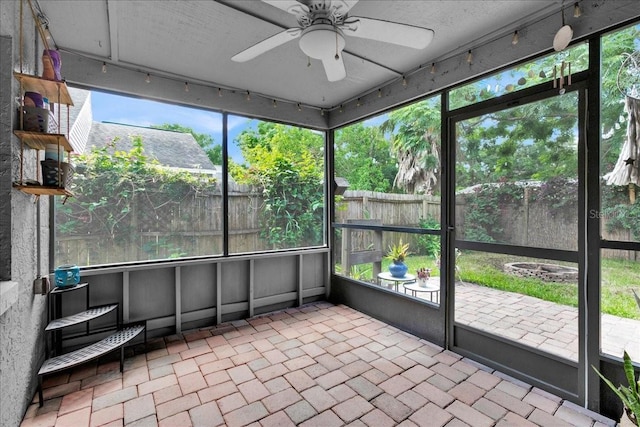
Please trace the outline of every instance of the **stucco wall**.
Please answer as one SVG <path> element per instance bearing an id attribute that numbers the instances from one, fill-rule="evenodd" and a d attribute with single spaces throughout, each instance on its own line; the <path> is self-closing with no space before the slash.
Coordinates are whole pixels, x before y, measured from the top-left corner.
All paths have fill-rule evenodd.
<path id="1" fill-rule="evenodd" d="M 33 281 L 37 276 L 38 252 L 42 255 L 40 259 L 41 271 L 46 274 L 48 262 L 48 198 L 44 197 L 36 204 L 33 197 L 12 189 L 12 182 L 18 178 L 20 167 L 20 143 L 12 134 L 16 121 L 16 99 L 19 95 L 19 85 L 13 75 L 13 71 L 20 71 L 19 21 L 20 9 L 18 1 L 0 1 L 0 108 L 0 280 L 10 280 L 18 283 L 16 300 L 0 316 L 0 426 L 18 426 L 35 391 L 37 370 L 44 357 L 44 347 L 42 337 L 43 324 L 46 313 L 46 297 L 33 295 Z M 36 47 L 34 27 L 29 9 L 25 7 L 23 73 L 37 73 L 36 52 L 41 49 Z M 28 150 L 25 174 L 35 173 L 36 161 L 34 150 Z M 38 229 L 37 215 L 39 214 L 42 227 Z M 38 250 L 38 230 L 40 234 L 40 250 Z"/>

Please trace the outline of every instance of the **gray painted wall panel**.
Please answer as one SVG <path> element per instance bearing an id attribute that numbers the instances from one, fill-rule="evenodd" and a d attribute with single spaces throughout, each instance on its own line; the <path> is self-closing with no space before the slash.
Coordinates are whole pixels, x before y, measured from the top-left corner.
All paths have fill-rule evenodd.
<path id="1" fill-rule="evenodd" d="M 160 268 L 160 269 L 130 272 L 130 320 L 131 322 L 147 319 L 167 316 L 175 314 L 175 299 L 174 268 Z"/>
<path id="2" fill-rule="evenodd" d="M 326 256 L 323 254 L 310 254 L 302 256 L 302 265 L 304 281 L 303 285 L 303 289 L 309 289 L 324 286 L 326 267 Z"/>
<path id="3" fill-rule="evenodd" d="M 20 166 L 20 143 L 12 133 L 17 116 L 15 98 L 20 96 L 18 83 L 13 74 L 14 69 L 19 71 L 20 47 L 18 42 L 19 2 L 0 1 L 0 206 L 0 280 L 11 280 L 18 283 L 17 299 L 0 318 L 0 410 L 0 426 L 18 426 L 34 394 L 36 382 L 36 373 L 44 359 L 43 331 L 46 313 L 46 297 L 33 294 L 33 282 L 37 275 L 39 262 L 41 271 L 46 273 L 48 264 L 48 217 L 49 201 L 47 197 L 42 197 L 39 203 L 34 203 L 34 198 L 12 188 L 12 182 L 18 179 Z M 25 20 L 23 72 L 28 73 L 37 73 L 38 69 L 35 52 L 41 49 L 35 42 L 35 28 L 31 19 L 28 15 Z M 36 159 L 34 150 L 25 150 L 30 163 L 25 165 L 25 173 L 36 171 Z M 42 225 L 38 230 L 38 217 Z M 41 240 L 38 247 L 38 232 Z"/>
<path id="4" fill-rule="evenodd" d="M 222 282 L 220 285 L 222 289 L 222 304 L 227 304 L 248 301 L 249 275 L 249 261 L 244 260 L 242 261 L 227 262 L 219 266 L 222 270 Z"/>
<path id="5" fill-rule="evenodd" d="M 576 401 L 578 393 L 578 379 L 576 363 L 553 356 L 533 349 L 515 345 L 511 342 L 485 333 L 458 326 L 454 330 L 454 344 L 452 350 L 520 379 L 528 383 L 542 388 L 569 400 Z M 477 356 L 482 353 L 485 357 Z"/>
<path id="6" fill-rule="evenodd" d="M 331 285 L 331 293 L 330 300 L 335 303 L 344 304 L 405 331 L 444 347 L 445 343 L 445 322 L 443 306 L 435 306 L 428 303 L 378 286 L 359 283 L 334 275 Z"/>
<path id="7" fill-rule="evenodd" d="M 326 287 L 316 285 L 329 280 L 324 275 L 328 249 L 318 249 L 298 253 L 274 254 L 262 254 L 233 259 L 196 260 L 192 261 L 180 260 L 172 264 L 128 266 L 86 270 L 81 273 L 82 281 L 91 284 L 91 306 L 115 302 L 121 302 L 122 316 L 126 320 L 124 290 L 125 276 L 129 276 L 129 302 L 130 306 L 129 321 L 148 320 L 149 337 L 154 337 L 174 333 L 176 318 L 176 282 L 175 267 L 179 266 L 180 274 L 181 310 L 179 314 L 183 330 L 216 324 L 217 293 L 218 289 L 216 283 L 219 268 L 222 279 L 221 322 L 247 318 L 249 308 L 249 269 L 252 259 L 257 272 L 254 278 L 254 293 L 262 296 L 253 298 L 254 315 L 299 305 L 297 265 L 301 255 L 307 259 L 302 285 L 304 303 L 325 299 Z M 83 291 L 66 293 L 64 308 L 67 314 L 84 309 L 85 295 Z M 92 341 L 91 336 L 63 342 L 63 348 Z"/>
<path id="8" fill-rule="evenodd" d="M 0 40 L 0 58 L 4 58 L 0 63 L 0 141 L 12 141 L 11 127 L 13 112 L 12 94 L 13 78 L 11 74 L 10 62 L 4 59 L 12 57 L 12 38 L 2 36 Z M 11 262 L 12 258 L 11 249 L 11 233 L 12 219 L 10 203 L 0 203 L 0 247 L 0 281 L 11 280 Z M 1 143 L 0 148 L 0 200 L 10 200 L 12 189 L 12 143 Z"/>
<path id="9" fill-rule="evenodd" d="M 290 257 L 259 259 L 255 260 L 255 274 L 254 281 L 260 285 L 255 287 L 254 294 L 254 298 L 258 298 L 290 292 L 297 291 L 297 269 L 298 256 L 288 256 Z"/>
<path id="10" fill-rule="evenodd" d="M 214 307 L 216 303 L 216 270 L 214 264 L 205 264 L 203 265 L 197 265 L 181 267 L 181 289 L 182 293 L 181 298 L 183 313 Z"/>

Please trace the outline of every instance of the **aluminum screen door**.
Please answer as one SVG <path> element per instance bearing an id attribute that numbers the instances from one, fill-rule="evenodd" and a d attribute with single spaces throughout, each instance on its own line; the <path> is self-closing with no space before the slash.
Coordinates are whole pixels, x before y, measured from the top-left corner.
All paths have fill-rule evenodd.
<path id="1" fill-rule="evenodd" d="M 489 105 L 478 104 L 451 116 L 449 134 L 455 145 L 453 216 L 455 220 L 454 248 L 449 251 L 455 284 L 450 290 L 451 342 L 453 348 L 533 384 L 543 386 L 573 401 L 578 399 L 582 339 L 581 316 L 582 274 L 578 253 L 585 241 L 579 232 L 583 189 L 581 180 L 584 136 L 581 131 L 584 91 L 575 87 L 560 96 L 557 90 L 537 93 L 508 102 L 496 100 Z"/>

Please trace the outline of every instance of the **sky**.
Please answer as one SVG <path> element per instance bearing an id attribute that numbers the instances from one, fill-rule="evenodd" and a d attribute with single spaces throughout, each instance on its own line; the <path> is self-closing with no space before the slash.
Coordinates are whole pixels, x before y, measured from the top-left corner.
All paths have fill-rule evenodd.
<path id="1" fill-rule="evenodd" d="M 97 91 L 92 91 L 92 106 L 93 120 L 99 122 L 109 122 L 146 127 L 165 124 L 176 124 L 193 129 L 197 133 L 212 135 L 215 144 L 222 144 L 222 114 L 214 112 L 137 98 L 123 96 Z M 243 164 L 244 160 L 239 149 L 234 143 L 235 138 L 245 129 L 256 127 L 258 121 L 234 115 L 228 115 L 229 140 L 228 153 L 236 163 Z M 387 118 L 386 113 L 364 121 L 365 126 L 377 126 Z"/>
<path id="2" fill-rule="evenodd" d="M 92 90 L 92 104 L 93 120 L 99 122 L 111 122 L 146 127 L 165 124 L 176 124 L 193 129 L 196 133 L 209 134 L 213 139 L 215 144 L 222 144 L 222 114 L 204 110 L 136 98 L 120 96 Z M 240 151 L 233 141 L 242 130 L 255 126 L 256 120 L 230 115 L 228 119 L 229 137 L 228 153 L 238 163 L 244 162 Z"/>

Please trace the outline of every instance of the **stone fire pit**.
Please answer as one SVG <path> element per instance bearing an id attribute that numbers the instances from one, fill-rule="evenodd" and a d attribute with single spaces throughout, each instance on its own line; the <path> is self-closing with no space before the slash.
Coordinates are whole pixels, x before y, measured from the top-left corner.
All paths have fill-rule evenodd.
<path id="1" fill-rule="evenodd" d="M 537 278 L 545 282 L 566 283 L 578 282 L 578 269 L 576 268 L 553 264 L 539 263 L 516 262 L 514 263 L 508 263 L 504 265 L 504 271 L 510 274 L 521 277 L 530 277 Z"/>

